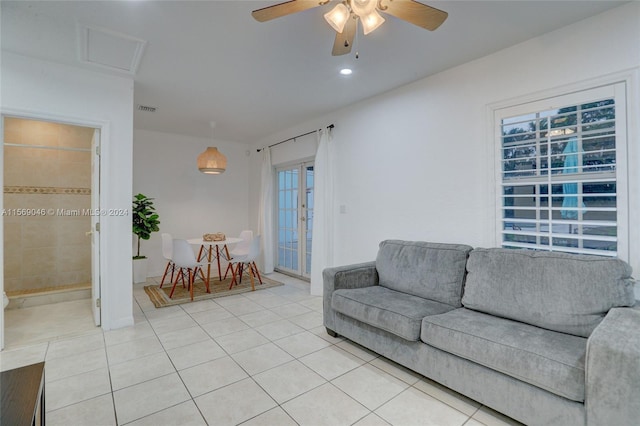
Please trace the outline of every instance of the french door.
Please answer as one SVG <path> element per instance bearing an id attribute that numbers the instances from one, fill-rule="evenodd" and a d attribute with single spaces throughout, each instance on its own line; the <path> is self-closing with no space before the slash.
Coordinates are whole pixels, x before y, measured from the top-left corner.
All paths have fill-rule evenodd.
<path id="1" fill-rule="evenodd" d="M 314 167 L 311 161 L 277 169 L 277 207 L 278 211 L 277 220 L 277 267 L 279 271 L 303 277 L 310 277 L 311 267 L 311 256 L 313 219 Z"/>

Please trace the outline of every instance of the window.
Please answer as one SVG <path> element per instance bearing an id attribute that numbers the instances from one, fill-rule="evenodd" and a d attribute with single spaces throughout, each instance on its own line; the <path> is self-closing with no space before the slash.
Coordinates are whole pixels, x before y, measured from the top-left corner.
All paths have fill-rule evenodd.
<path id="1" fill-rule="evenodd" d="M 499 130 L 499 202 L 498 211 L 500 240 L 503 247 L 525 248 L 626 257 L 627 250 L 626 199 L 626 149 L 624 84 L 621 83 L 502 109 L 496 111 L 496 123 Z"/>

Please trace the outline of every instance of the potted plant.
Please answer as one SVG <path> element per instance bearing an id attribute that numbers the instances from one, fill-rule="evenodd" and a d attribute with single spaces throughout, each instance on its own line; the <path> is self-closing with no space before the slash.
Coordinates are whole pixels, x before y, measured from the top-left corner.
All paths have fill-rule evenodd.
<path id="1" fill-rule="evenodd" d="M 132 215 L 132 226 L 133 232 L 137 237 L 137 251 L 135 256 L 133 256 L 133 279 L 134 283 L 145 282 L 147 277 L 147 260 L 146 256 L 140 254 L 140 248 L 141 240 L 150 240 L 151 233 L 159 231 L 159 217 L 155 210 L 152 199 L 140 193 L 133 198 Z"/>

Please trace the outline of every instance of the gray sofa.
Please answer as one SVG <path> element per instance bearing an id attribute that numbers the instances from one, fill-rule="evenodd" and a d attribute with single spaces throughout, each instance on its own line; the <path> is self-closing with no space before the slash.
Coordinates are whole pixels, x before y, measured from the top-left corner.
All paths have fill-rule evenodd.
<path id="1" fill-rule="evenodd" d="M 331 335 L 340 335 L 527 425 L 640 425 L 640 310 L 635 304 L 630 266 L 621 260 L 605 257 L 506 249 L 476 249 L 463 245 L 388 240 L 381 243 L 375 262 L 324 269 L 324 324 Z"/>

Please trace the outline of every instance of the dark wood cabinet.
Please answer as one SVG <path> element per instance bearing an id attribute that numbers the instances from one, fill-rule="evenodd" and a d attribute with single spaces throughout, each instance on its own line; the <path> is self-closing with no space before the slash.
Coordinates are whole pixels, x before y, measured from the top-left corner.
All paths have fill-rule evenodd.
<path id="1" fill-rule="evenodd" d="M 1 404 L 0 411 L 0 426 L 45 426 L 45 399 L 44 362 L 6 371 L 0 373 Z"/>

